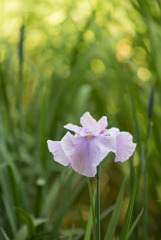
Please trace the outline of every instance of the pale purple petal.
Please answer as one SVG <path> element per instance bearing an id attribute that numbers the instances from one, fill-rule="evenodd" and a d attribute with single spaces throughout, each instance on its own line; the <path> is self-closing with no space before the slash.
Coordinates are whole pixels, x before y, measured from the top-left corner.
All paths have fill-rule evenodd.
<path id="1" fill-rule="evenodd" d="M 68 132 L 62 140 L 62 147 L 70 162 L 71 167 L 77 172 L 81 174 L 86 176 L 93 177 L 96 175 L 96 168 L 99 164 L 106 156 L 110 151 L 116 152 L 116 137 L 114 136 L 107 136 L 109 137 L 104 136 L 92 137 L 89 140 L 88 137 L 78 136 L 73 136 L 73 135 L 69 133 Z"/>
<path id="2" fill-rule="evenodd" d="M 119 128 L 109 128 L 111 129 L 107 129 L 108 133 L 108 134 L 113 135 L 118 135 L 120 131 Z"/>
<path id="3" fill-rule="evenodd" d="M 69 165 L 69 161 L 64 152 L 62 148 L 61 143 L 60 141 L 54 141 L 48 140 L 47 142 L 49 151 L 54 155 L 54 157 L 55 161 L 60 163 L 61 164 L 65 166 L 68 166 Z"/>
<path id="4" fill-rule="evenodd" d="M 116 150 L 116 146 L 117 148 L 116 141 L 116 136 L 109 136 L 99 135 L 99 136 L 91 138 L 92 142 L 91 141 L 92 147 L 93 149 L 98 148 L 99 150 L 99 151 L 96 158 L 94 158 L 93 164 L 96 166 L 98 166 L 103 159 L 107 156 L 109 152 L 114 152 L 115 154 Z"/>
<path id="5" fill-rule="evenodd" d="M 89 144 L 88 137 L 78 136 L 74 136 L 68 132 L 64 137 L 62 140 L 62 145 L 63 149 L 67 156 L 70 161 L 70 164 L 74 171 L 86 176 L 93 177 L 96 175 L 96 167 L 93 167 L 93 160 L 95 151 L 93 151 L 93 152 L 89 150 Z"/>
<path id="6" fill-rule="evenodd" d="M 91 116 L 89 112 L 87 112 L 81 117 L 80 122 L 82 126 L 89 130 L 89 132 L 95 130 L 96 130 L 97 126 L 97 123 L 95 119 Z"/>
<path id="7" fill-rule="evenodd" d="M 99 133 L 104 130 L 107 126 L 108 122 L 107 124 L 107 118 L 108 117 L 104 116 L 97 122 L 97 127 L 98 133 Z"/>
<path id="8" fill-rule="evenodd" d="M 107 133 L 107 135 L 111 134 L 109 135 L 118 135 L 120 131 L 118 128 L 112 127 L 114 128 L 107 129 L 103 132 L 106 136 Z"/>
<path id="9" fill-rule="evenodd" d="M 136 147 L 136 144 L 132 142 L 133 138 L 132 140 L 132 135 L 130 133 L 126 132 L 120 132 L 116 137 L 117 144 L 117 148 L 115 162 L 121 161 L 122 162 L 126 161 L 133 153 Z"/>
<path id="10" fill-rule="evenodd" d="M 74 125 L 70 123 L 64 126 L 64 128 L 65 128 L 72 131 L 76 133 L 81 133 L 79 132 L 83 129 L 82 128 L 76 125 Z"/>

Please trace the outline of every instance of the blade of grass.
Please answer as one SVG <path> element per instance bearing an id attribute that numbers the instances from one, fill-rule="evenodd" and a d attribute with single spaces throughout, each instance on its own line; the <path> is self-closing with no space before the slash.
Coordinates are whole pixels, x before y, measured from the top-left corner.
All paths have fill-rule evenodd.
<path id="1" fill-rule="evenodd" d="M 106 232 L 104 240 L 110 240 L 114 239 L 115 230 L 116 228 L 119 215 L 120 211 L 123 198 L 125 187 L 126 178 L 125 180 L 124 178 L 123 184 L 122 182 L 121 188 L 119 192 L 119 194 L 117 198 L 114 210 L 110 220 L 108 228 Z"/>
<path id="2" fill-rule="evenodd" d="M 12 199 L 9 198 L 8 194 L 6 195 L 6 192 L 5 194 L 6 196 L 3 196 L 2 197 L 5 208 L 5 211 L 7 215 L 9 222 L 10 225 L 12 230 L 13 236 L 16 232 L 17 227 L 16 224 L 16 219 L 15 214 L 12 208 Z"/>
<path id="3" fill-rule="evenodd" d="M 135 177 L 134 185 L 133 188 L 131 196 L 128 207 L 125 218 L 121 233 L 120 238 L 120 240 L 126 240 L 127 238 L 127 236 L 129 229 L 131 221 L 133 210 L 135 199 L 137 187 L 137 177 Z"/>
<path id="4" fill-rule="evenodd" d="M 69 235 L 69 240 L 72 240 L 73 238 L 74 231 L 74 227 L 73 225 L 71 232 L 70 237 Z"/>
<path id="5" fill-rule="evenodd" d="M 154 101 L 154 88 L 152 88 L 151 91 L 150 95 L 149 100 L 147 111 L 148 119 L 148 126 L 146 138 L 145 147 L 145 151 L 144 155 L 145 157 L 144 180 L 144 190 L 143 194 L 144 208 L 145 209 L 143 217 L 143 240 L 145 240 L 147 239 L 147 235 L 148 217 L 148 180 L 149 176 L 148 175 L 149 157 L 148 158 L 149 148 L 148 150 L 150 136 L 152 124 L 151 120 L 152 116 Z"/>
<path id="6" fill-rule="evenodd" d="M 8 165 L 7 168 L 10 181 L 11 187 L 12 192 L 14 201 L 14 206 L 19 207 L 20 207 L 20 195 L 19 190 L 17 186 L 18 186 L 16 182 L 16 177 L 15 179 L 14 173 L 12 167 L 13 166 Z M 20 225 L 20 221 L 19 216 L 16 216 L 17 225 L 19 226 Z"/>
<path id="7" fill-rule="evenodd" d="M 87 178 L 89 192 L 90 198 L 90 200 L 92 211 L 93 227 L 93 236 L 94 240 L 96 239 L 96 223 L 95 208 L 94 199 L 95 199 L 93 195 L 91 186 L 89 178 Z"/>
<path id="8" fill-rule="evenodd" d="M 14 240 L 25 240 L 28 236 L 28 230 L 26 225 L 23 225 L 20 229 L 15 236 Z M 43 219 L 39 218 L 41 219 L 37 218 L 39 219 L 34 219 L 33 222 L 35 228 L 42 224 L 47 222 L 49 220 L 45 219 Z M 38 235 L 34 236 L 34 239 L 36 236 Z"/>
<path id="9" fill-rule="evenodd" d="M 47 140 L 46 131 L 47 133 L 46 128 L 46 109 L 45 92 L 42 97 L 41 110 L 41 133 L 40 142 L 41 140 L 40 144 L 41 148 L 40 149 L 40 157 L 42 169 L 42 173 L 43 175 L 45 171 L 46 172 L 47 168 L 46 170 L 47 164 L 46 158 L 47 146 L 47 142 L 46 142 Z"/>
<path id="10" fill-rule="evenodd" d="M 135 228 L 141 217 L 143 213 L 144 210 L 143 207 L 140 213 L 132 225 L 127 235 L 127 240 L 128 240 L 130 236 Z"/>
<path id="11" fill-rule="evenodd" d="M 81 210 L 80 206 L 78 206 L 78 211 L 80 219 L 81 224 L 85 232 L 86 226 L 86 224 L 83 218 L 82 209 Z"/>
<path id="12" fill-rule="evenodd" d="M 93 218 L 92 207 L 91 207 L 89 216 L 87 225 L 85 233 L 84 240 L 90 240 L 91 238 L 91 234 L 92 228 Z"/>
<path id="13" fill-rule="evenodd" d="M 74 192 L 69 200 L 67 202 L 67 195 L 66 195 L 65 199 L 63 195 L 62 198 L 63 198 L 62 201 L 58 204 L 60 204 L 60 211 L 58 211 L 58 213 L 55 223 L 54 221 L 53 231 L 58 230 L 59 227 L 63 217 L 65 213 L 72 203 L 83 188 L 87 182 L 86 178 L 77 188 Z M 70 190 L 71 189 L 68 189 L 68 195 Z M 71 183 L 71 180 L 70 181 Z"/>
<path id="14" fill-rule="evenodd" d="M 0 229 L 5 240 L 10 240 L 4 229 L 1 227 Z"/>
<path id="15" fill-rule="evenodd" d="M 102 220 L 110 213 L 114 210 L 115 204 L 112 205 L 102 212 L 102 215 L 101 213 L 100 219 Z"/>
<path id="16" fill-rule="evenodd" d="M 25 221 L 27 229 L 28 237 L 30 239 L 31 239 L 36 235 L 36 231 L 33 220 L 30 215 L 26 212 L 19 208 L 15 208 L 16 212 L 20 214 L 22 216 Z"/>

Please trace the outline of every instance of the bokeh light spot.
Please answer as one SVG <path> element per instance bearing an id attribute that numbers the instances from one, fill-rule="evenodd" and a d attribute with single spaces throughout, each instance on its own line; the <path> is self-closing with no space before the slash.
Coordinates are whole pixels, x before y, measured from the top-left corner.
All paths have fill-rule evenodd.
<path id="1" fill-rule="evenodd" d="M 127 62 L 127 61 L 130 57 L 132 53 L 132 51 L 131 42 L 127 39 L 121 39 L 118 43 L 116 49 L 117 47 L 117 50 L 116 57 L 119 62 Z"/>
<path id="2" fill-rule="evenodd" d="M 138 77 L 142 80 L 145 81 L 150 80 L 151 76 L 151 72 L 146 68 L 142 67 L 140 67 L 137 72 Z"/>
<path id="3" fill-rule="evenodd" d="M 93 59 L 90 63 L 90 64 L 92 71 L 96 72 L 97 73 L 103 72 L 105 70 L 105 66 L 103 62 L 98 58 Z"/>

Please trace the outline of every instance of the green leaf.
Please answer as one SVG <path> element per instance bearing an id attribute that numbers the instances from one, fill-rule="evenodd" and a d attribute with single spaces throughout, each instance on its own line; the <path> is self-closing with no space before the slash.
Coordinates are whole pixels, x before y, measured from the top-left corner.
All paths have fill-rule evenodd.
<path id="1" fill-rule="evenodd" d="M 144 209 L 143 207 L 140 213 L 132 225 L 127 235 L 127 240 L 128 240 L 134 229 L 141 217 L 143 213 Z"/>
<path id="2" fill-rule="evenodd" d="M 112 205 L 106 209 L 101 213 L 100 219 L 103 220 L 108 214 L 112 212 L 115 206 L 114 204 Z"/>
<path id="3" fill-rule="evenodd" d="M 72 174 L 69 178 L 67 182 L 66 183 L 66 189 L 64 191 L 62 197 L 61 195 L 61 200 L 59 202 L 59 207 L 57 217 L 54 223 L 53 230 L 54 231 L 56 231 L 59 227 L 63 218 L 63 217 L 65 213 L 69 208 L 75 199 L 83 188 L 87 182 L 86 179 L 83 180 L 72 195 L 71 196 L 69 200 L 67 202 L 66 200 L 69 194 L 69 192 L 71 188 L 69 186 L 71 185 L 73 178 L 74 175 Z"/>
<path id="4" fill-rule="evenodd" d="M 8 216 L 9 221 L 12 231 L 13 234 L 17 233 L 16 232 L 16 227 L 15 214 L 12 207 L 11 208 L 11 203 L 9 198 L 8 196 L 4 197 L 6 196 L 2 196 L 4 205 L 5 207 L 5 211 L 7 214 L 7 218 Z"/>
<path id="5" fill-rule="evenodd" d="M 30 239 L 34 236 L 35 236 L 36 232 L 36 231 L 33 220 L 32 219 L 30 215 L 21 209 L 17 208 L 15 208 L 18 213 L 22 216 L 25 221 L 27 228 L 27 232 L 29 240 Z"/>
<path id="6" fill-rule="evenodd" d="M 125 218 L 121 233 L 120 238 L 120 240 L 126 240 L 127 238 L 127 236 L 129 229 L 131 221 L 133 210 L 135 199 L 137 187 L 137 177 L 135 177 L 134 185 L 133 188 L 131 196 L 128 207 Z"/>
<path id="7" fill-rule="evenodd" d="M 92 206 L 91 208 L 88 221 L 85 233 L 84 240 L 90 240 L 91 238 L 92 225 L 93 221 Z"/>
<path id="8" fill-rule="evenodd" d="M 4 229 L 1 227 L 0 229 L 5 240 L 10 240 Z"/>
<path id="9" fill-rule="evenodd" d="M 114 237 L 114 235 L 117 224 L 120 211 L 123 198 L 125 188 L 125 184 L 126 180 L 125 178 L 124 180 L 121 187 L 119 194 L 117 198 L 114 210 L 110 220 L 110 222 L 106 233 L 105 236 L 104 240 L 112 240 Z"/>
<path id="10" fill-rule="evenodd" d="M 27 225 L 23 225 L 16 235 L 14 239 L 15 240 L 25 240 L 27 238 L 28 234 L 28 230 Z M 48 219 L 40 219 L 42 218 L 33 220 L 33 223 L 35 228 L 40 225 L 48 221 L 46 220 Z"/>
<path id="11" fill-rule="evenodd" d="M 73 238 L 74 231 L 74 227 L 73 225 L 71 232 L 70 237 L 69 235 L 69 240 L 72 240 Z"/>
<path id="12" fill-rule="evenodd" d="M 152 117 L 154 102 L 154 85 L 151 90 L 151 91 L 149 99 L 148 110 L 147 108 L 148 118 L 151 119 Z"/>
<path id="13" fill-rule="evenodd" d="M 94 240 L 95 240 L 96 236 L 96 227 L 95 220 L 96 222 L 95 210 L 95 206 L 94 201 L 95 203 L 95 197 L 93 195 L 91 186 L 89 178 L 87 178 L 89 193 L 90 197 L 90 201 L 92 210 L 92 214 L 93 226 L 93 236 Z"/>

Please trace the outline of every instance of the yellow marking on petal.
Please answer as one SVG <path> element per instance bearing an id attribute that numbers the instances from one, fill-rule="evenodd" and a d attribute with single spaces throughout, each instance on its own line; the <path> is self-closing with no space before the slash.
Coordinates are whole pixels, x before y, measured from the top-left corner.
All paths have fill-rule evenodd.
<path id="1" fill-rule="evenodd" d="M 88 142 L 92 136 L 92 134 L 89 134 L 88 137 Z"/>
<path id="2" fill-rule="evenodd" d="M 99 133 L 102 133 L 108 129 L 104 129 Z"/>

